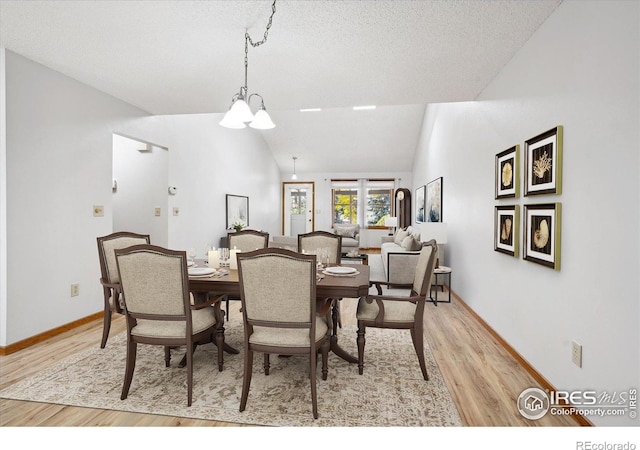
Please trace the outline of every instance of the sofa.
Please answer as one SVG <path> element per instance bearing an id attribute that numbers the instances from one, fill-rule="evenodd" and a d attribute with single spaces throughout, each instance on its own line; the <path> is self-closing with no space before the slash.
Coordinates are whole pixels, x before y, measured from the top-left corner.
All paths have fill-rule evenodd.
<path id="1" fill-rule="evenodd" d="M 334 224 L 333 233 L 342 236 L 342 252 L 346 253 L 354 250 L 358 252 L 359 248 L 360 225 L 354 224 Z M 297 251 L 298 241 L 298 236 L 273 236 L 269 243 L 269 247 L 278 248 L 282 248 Z"/>
<path id="2" fill-rule="evenodd" d="M 426 235 L 423 240 L 418 229 L 412 226 L 409 226 L 403 229 L 398 229 L 396 233 L 392 236 L 381 236 L 381 254 L 386 280 L 391 283 L 396 284 L 411 284 L 414 278 L 416 266 L 423 241 L 430 240 Z M 440 244 L 438 246 L 438 257 L 440 265 L 444 263 L 444 250 Z"/>

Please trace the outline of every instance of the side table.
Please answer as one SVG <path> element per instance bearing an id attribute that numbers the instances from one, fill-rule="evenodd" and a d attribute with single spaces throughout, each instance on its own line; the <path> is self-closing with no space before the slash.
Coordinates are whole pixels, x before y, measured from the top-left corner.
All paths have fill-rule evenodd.
<path id="1" fill-rule="evenodd" d="M 441 302 L 446 303 L 451 303 L 451 278 L 452 268 L 445 266 L 440 266 L 433 271 L 435 284 L 431 286 L 429 298 L 437 307 L 437 303 Z M 438 288 L 438 277 L 443 275 L 443 284 L 444 282 L 444 276 L 449 277 L 447 278 L 448 284 L 448 301 L 438 300 L 437 292 Z M 435 290 L 435 297 L 432 295 Z"/>

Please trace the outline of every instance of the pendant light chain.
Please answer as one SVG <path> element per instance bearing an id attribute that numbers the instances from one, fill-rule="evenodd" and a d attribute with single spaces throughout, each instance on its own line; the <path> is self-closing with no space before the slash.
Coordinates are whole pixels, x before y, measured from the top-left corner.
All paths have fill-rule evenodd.
<path id="1" fill-rule="evenodd" d="M 276 0 L 274 0 L 272 6 L 272 11 L 271 15 L 268 20 L 262 41 L 256 42 L 254 43 L 251 37 L 247 31 L 245 31 L 245 57 L 244 61 L 245 65 L 245 95 L 249 94 L 248 93 L 248 54 L 248 44 L 255 48 L 266 43 L 268 36 L 269 31 L 272 25 L 273 17 L 276 11 Z"/>

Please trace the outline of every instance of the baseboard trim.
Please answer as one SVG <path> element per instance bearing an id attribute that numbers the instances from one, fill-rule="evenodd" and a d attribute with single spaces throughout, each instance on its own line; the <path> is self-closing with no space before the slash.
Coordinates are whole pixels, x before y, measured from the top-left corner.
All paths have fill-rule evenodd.
<path id="1" fill-rule="evenodd" d="M 41 342 L 81 326 L 96 320 L 103 318 L 103 312 L 99 312 L 86 317 L 85 317 L 64 325 L 55 328 L 4 347 L 0 347 L 0 356 L 5 356 L 19 351 Z"/>
<path id="2" fill-rule="evenodd" d="M 543 376 L 504 339 L 465 302 L 461 298 L 454 290 L 451 289 L 452 297 L 462 305 L 487 331 L 491 336 L 497 340 L 500 344 L 540 385 L 544 389 L 555 392 L 556 388 Z M 581 426 L 595 426 L 592 422 L 581 414 L 573 413 L 570 416 Z M 565 407 L 569 407 L 572 405 L 566 404 Z"/>

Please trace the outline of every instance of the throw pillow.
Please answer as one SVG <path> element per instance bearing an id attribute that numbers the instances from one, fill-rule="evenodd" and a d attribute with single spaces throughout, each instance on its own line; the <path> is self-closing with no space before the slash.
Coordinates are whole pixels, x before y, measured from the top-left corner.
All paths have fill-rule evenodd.
<path id="1" fill-rule="evenodd" d="M 355 236 L 355 229 L 351 227 L 336 227 L 335 230 L 335 234 L 336 234 L 343 237 L 354 238 Z"/>
<path id="2" fill-rule="evenodd" d="M 401 245 L 405 250 L 410 251 L 414 251 L 416 250 L 416 246 L 420 244 L 411 236 L 407 236 L 402 242 Z"/>
<path id="3" fill-rule="evenodd" d="M 394 242 L 399 245 L 402 245 L 403 240 L 408 236 L 409 236 L 409 232 L 405 230 L 401 229 L 399 230 L 398 230 L 394 238 Z"/>

